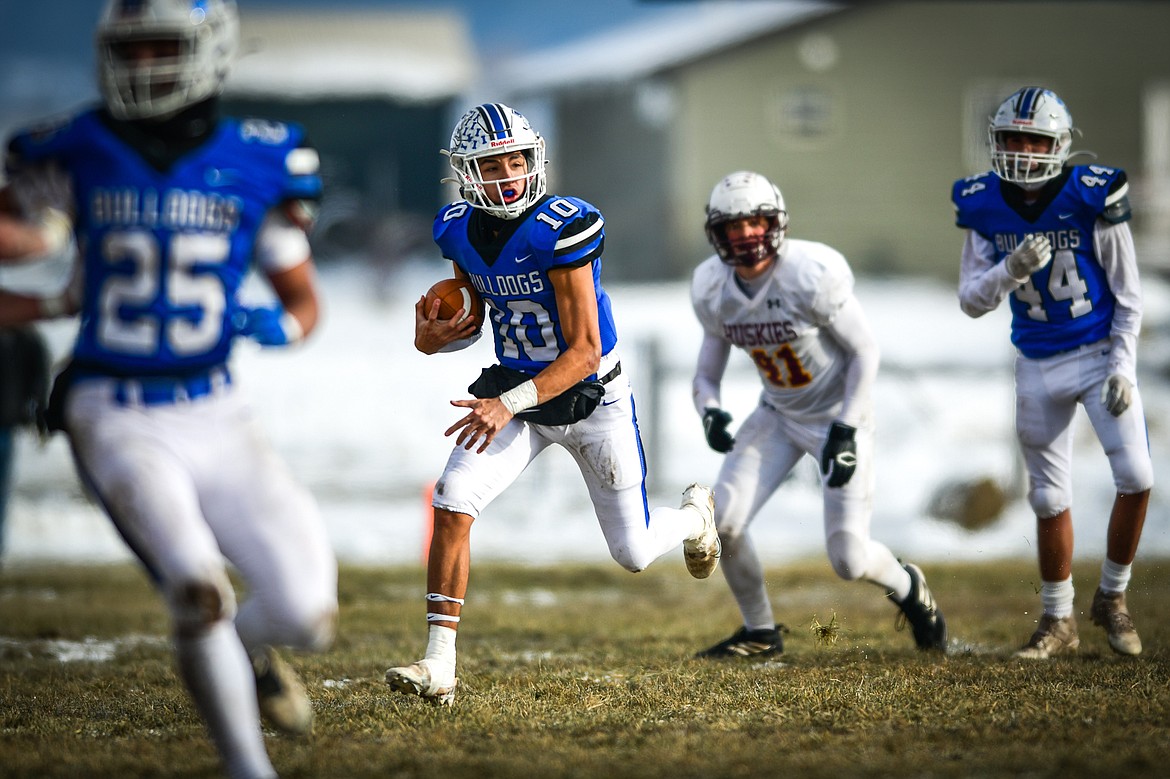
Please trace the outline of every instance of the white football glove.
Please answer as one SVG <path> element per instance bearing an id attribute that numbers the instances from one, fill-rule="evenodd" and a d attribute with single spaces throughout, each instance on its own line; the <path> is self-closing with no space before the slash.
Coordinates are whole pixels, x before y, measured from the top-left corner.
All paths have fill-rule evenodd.
<path id="1" fill-rule="evenodd" d="M 1115 417 L 1119 416 L 1127 410 L 1131 403 L 1133 386 L 1123 375 L 1114 373 L 1110 375 L 1102 385 L 1101 400 L 1106 409 Z"/>
<path id="2" fill-rule="evenodd" d="M 1052 257 L 1052 250 L 1050 242 L 1045 234 L 1029 234 L 1005 260 L 1007 271 L 1013 279 L 1025 280 L 1050 262 Z"/>

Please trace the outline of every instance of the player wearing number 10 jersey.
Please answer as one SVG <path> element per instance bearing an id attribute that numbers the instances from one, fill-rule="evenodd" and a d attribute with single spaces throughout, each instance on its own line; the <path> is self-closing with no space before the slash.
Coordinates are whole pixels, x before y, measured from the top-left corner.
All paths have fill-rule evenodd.
<path id="1" fill-rule="evenodd" d="M 1073 446 L 1072 424 L 1078 404 L 1083 406 L 1109 460 L 1117 493 L 1109 522 L 1107 552 L 1090 612 L 1092 621 L 1105 629 L 1112 649 L 1129 656 L 1141 653 L 1141 643 L 1127 608 L 1125 594 L 1142 529 L 1153 480 L 1142 401 L 1137 387 L 1136 352 L 1141 319 L 1141 302 L 1125 171 L 1100 165 L 1068 166 L 1073 126 L 1068 108 L 1054 92 L 1040 87 L 1024 87 L 1003 102 L 989 124 L 988 135 L 993 171 L 954 182 L 952 193 L 957 225 L 967 231 L 961 261 L 959 296 L 963 311 L 976 318 L 1009 299 L 1012 316 L 1012 341 L 1015 346 L 1016 430 L 1029 477 L 1028 500 L 1037 518 L 1042 615 L 1030 640 L 1016 654 L 1021 658 L 1042 659 L 1079 648 L 1071 570 L 1073 552 L 1071 459 Z"/>
<path id="2" fill-rule="evenodd" d="M 446 431 L 459 437 L 433 493 L 434 522 L 427 574 L 428 645 L 424 659 L 387 670 L 386 679 L 393 689 L 444 704 L 453 702 L 457 680 L 455 640 L 468 583 L 471 525 L 486 506 L 506 489 L 539 454 L 554 444 L 567 450 L 579 466 L 612 558 L 634 573 L 681 543 L 689 572 L 698 579 L 711 575 L 720 556 L 710 491 L 696 484 L 685 489 L 681 508 L 649 508 L 644 482 L 645 468 L 629 378 L 618 359 L 610 301 L 600 282 L 604 222 L 598 210 L 581 199 L 546 194 L 544 141 L 523 115 L 501 103 L 486 103 L 467 111 L 452 133 L 448 157 L 463 199 L 443 208 L 435 219 L 434 238 L 457 276 L 470 279 L 486 301 L 498 360 L 469 389 L 477 399 L 451 401 L 468 413 Z M 468 346 L 476 334 L 471 319 L 438 320 L 439 300 L 428 309 L 423 296 L 416 305 L 415 347 L 427 354 Z M 523 538 L 516 538 L 516 551 L 523 550 Z"/>

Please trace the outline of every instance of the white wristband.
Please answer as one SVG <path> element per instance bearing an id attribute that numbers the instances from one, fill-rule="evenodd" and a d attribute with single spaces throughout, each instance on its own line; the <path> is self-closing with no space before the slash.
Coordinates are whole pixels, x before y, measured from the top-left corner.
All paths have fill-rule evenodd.
<path id="1" fill-rule="evenodd" d="M 530 379 L 512 389 L 500 394 L 499 399 L 512 415 L 537 405 L 538 401 L 537 391 L 534 382 Z"/>
<path id="2" fill-rule="evenodd" d="M 290 313 L 286 311 L 281 315 L 280 320 L 281 328 L 287 339 L 288 344 L 295 344 L 300 342 L 304 337 L 304 330 L 298 319 Z"/>

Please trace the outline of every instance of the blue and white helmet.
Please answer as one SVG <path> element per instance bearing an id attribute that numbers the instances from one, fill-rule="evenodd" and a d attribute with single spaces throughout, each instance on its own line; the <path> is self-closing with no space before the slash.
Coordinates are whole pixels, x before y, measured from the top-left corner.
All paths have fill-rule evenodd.
<path id="1" fill-rule="evenodd" d="M 1073 125 L 1070 113 L 1062 100 L 1052 90 L 1033 86 L 1020 89 L 1002 103 L 990 121 L 988 135 L 991 160 L 994 172 L 1004 180 L 1032 189 L 1059 175 L 1070 153 Z M 1008 151 L 1004 142 L 1004 136 L 1010 133 L 1024 133 L 1052 138 L 1052 146 L 1049 153 L 1025 153 Z"/>
<path id="2" fill-rule="evenodd" d="M 504 219 L 514 219 L 543 197 L 546 190 L 545 165 L 545 142 L 522 114 L 502 103 L 487 103 L 475 107 L 463 115 L 452 133 L 449 149 L 442 150 L 448 157 L 457 178 L 453 180 L 459 187 L 461 196 L 472 206 Z M 485 183 L 478 164 L 482 158 L 522 151 L 527 161 L 527 172 L 520 176 Z M 526 179 L 525 190 L 521 197 L 510 203 L 495 204 L 488 198 L 486 187 L 494 187 L 498 193 L 509 182 Z"/>
<path id="3" fill-rule="evenodd" d="M 161 119 L 172 116 L 187 107 L 220 93 L 236 54 L 239 38 L 239 23 L 235 0 L 108 0 L 98 25 L 96 36 L 97 60 L 101 93 L 109 112 L 119 119 Z M 137 41 L 177 42 L 177 54 L 138 62 L 127 56 L 127 45 Z"/>

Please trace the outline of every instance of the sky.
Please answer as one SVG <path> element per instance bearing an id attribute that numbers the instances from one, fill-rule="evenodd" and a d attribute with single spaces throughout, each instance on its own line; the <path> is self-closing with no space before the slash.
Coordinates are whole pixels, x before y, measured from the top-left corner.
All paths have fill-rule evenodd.
<path id="1" fill-rule="evenodd" d="M 99 0 L 51 0 L 47 2 L 0 0 L 0 139 L 25 124 L 72 109 L 98 97 L 93 65 L 93 34 L 103 3 Z M 449 9 L 466 14 L 471 36 L 480 57 L 514 58 L 520 54 L 541 50 L 629 23 L 676 15 L 681 7 L 703 4 L 693 0 L 590 0 L 570 12 L 554 11 L 542 0 L 339 0 L 238 0 L 241 16 L 254 9 L 270 12 L 274 9 Z M 734 0 L 758 6 L 765 0 Z"/>
<path id="2" fill-rule="evenodd" d="M 363 0 L 239 0 L 240 14 L 245 15 L 251 9 L 342 9 L 349 8 L 451 9 L 465 13 L 475 43 L 485 55 L 504 49 L 532 50 L 554 45 L 612 26 L 652 18 L 684 3 L 688 0 L 589 0 L 587 13 L 548 13 L 548 4 L 542 0 Z M 52 0 L 48 2 L 27 2 L 23 0 L 0 0 L 0 106 L 4 98 L 20 91 L 12 81 L 12 63 L 34 59 L 58 74 L 92 79 L 92 35 L 103 4 L 98 0 Z"/>

